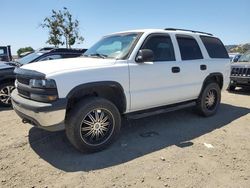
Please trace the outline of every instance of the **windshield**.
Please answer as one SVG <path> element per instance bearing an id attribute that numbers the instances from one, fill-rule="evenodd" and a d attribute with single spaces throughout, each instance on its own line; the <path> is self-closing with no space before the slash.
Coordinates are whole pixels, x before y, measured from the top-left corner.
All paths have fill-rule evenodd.
<path id="1" fill-rule="evenodd" d="M 250 51 L 247 52 L 239 58 L 238 62 L 250 62 Z"/>
<path id="2" fill-rule="evenodd" d="M 35 52 L 30 54 L 29 54 L 17 60 L 17 62 L 22 64 L 26 64 L 31 62 L 40 56 L 44 54 L 40 52 Z"/>
<path id="3" fill-rule="evenodd" d="M 126 57 L 129 53 L 131 51 L 131 47 L 135 44 L 135 42 L 138 38 L 139 37 L 139 33 L 121 33 L 123 34 L 118 34 L 105 37 L 98 42 L 94 45 L 88 50 L 84 53 L 84 56 L 89 56 L 87 57 L 93 56 L 91 57 L 108 58 L 121 59 Z"/>

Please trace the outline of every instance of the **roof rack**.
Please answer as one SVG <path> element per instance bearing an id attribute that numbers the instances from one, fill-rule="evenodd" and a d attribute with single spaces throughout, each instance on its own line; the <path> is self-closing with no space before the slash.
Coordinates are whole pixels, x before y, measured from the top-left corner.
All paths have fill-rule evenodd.
<path id="1" fill-rule="evenodd" d="M 208 35 L 213 36 L 213 34 L 199 31 L 189 30 L 185 29 L 171 28 L 166 28 L 163 30 L 176 31 L 186 31 L 196 33 L 204 34 Z"/>

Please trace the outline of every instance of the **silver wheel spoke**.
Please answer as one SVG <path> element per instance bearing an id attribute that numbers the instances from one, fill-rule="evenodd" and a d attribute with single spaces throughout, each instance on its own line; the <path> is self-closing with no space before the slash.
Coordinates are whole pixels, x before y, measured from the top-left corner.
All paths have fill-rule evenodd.
<path id="1" fill-rule="evenodd" d="M 102 131 L 107 131 L 109 129 L 103 126 L 101 128 Z"/>
<path id="2" fill-rule="evenodd" d="M 103 130 L 101 128 L 99 132 L 102 137 L 104 136 Z"/>
<path id="3" fill-rule="evenodd" d="M 94 124 L 96 122 L 94 118 L 91 114 L 88 114 L 88 116 L 91 120 Z"/>
<path id="4" fill-rule="evenodd" d="M 8 95 L 4 93 L 0 93 L 0 97 L 8 97 Z"/>
<path id="5" fill-rule="evenodd" d="M 102 111 L 100 117 L 100 122 L 102 122 L 104 115 L 104 113 Z"/>
<path id="6" fill-rule="evenodd" d="M 95 118 L 96 122 L 99 122 L 99 116 L 97 110 L 95 110 Z"/>
<path id="7" fill-rule="evenodd" d="M 105 123 L 108 119 L 108 116 L 106 116 L 101 122 L 101 123 Z"/>
<path id="8" fill-rule="evenodd" d="M 81 130 L 84 131 L 89 131 L 93 128 L 91 127 L 82 127 Z"/>
<path id="9" fill-rule="evenodd" d="M 95 124 L 86 120 L 83 120 L 83 123 L 87 125 L 92 126 Z"/>
<path id="10" fill-rule="evenodd" d="M 84 137 L 91 136 L 89 135 L 94 134 L 94 130 L 92 128 L 89 132 L 84 135 Z"/>
<path id="11" fill-rule="evenodd" d="M 102 123 L 102 126 L 106 126 L 109 125 L 109 122 L 105 122 L 107 123 Z"/>

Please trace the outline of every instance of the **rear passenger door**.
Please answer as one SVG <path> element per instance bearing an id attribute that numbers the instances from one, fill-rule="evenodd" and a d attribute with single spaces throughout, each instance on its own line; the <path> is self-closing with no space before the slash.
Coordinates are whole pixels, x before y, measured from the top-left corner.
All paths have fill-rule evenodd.
<path id="1" fill-rule="evenodd" d="M 176 42 L 179 49 L 180 55 L 178 60 L 178 64 L 180 68 L 180 71 L 179 76 L 177 79 L 178 84 L 181 91 L 180 90 L 179 96 L 181 101 L 191 100 L 194 99 L 198 98 L 199 92 L 200 94 L 201 87 L 205 78 L 207 75 L 207 61 L 205 61 L 203 57 L 204 55 L 198 43 L 198 38 L 194 38 L 193 36 L 189 35 L 177 34 L 176 37 Z"/>

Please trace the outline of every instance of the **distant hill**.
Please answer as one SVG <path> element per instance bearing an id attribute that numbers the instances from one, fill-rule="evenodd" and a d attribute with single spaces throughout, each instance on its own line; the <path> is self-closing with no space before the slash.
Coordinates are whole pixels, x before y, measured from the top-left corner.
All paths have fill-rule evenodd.
<path id="1" fill-rule="evenodd" d="M 225 45 L 226 48 L 228 52 L 232 52 L 232 53 L 236 52 L 243 53 L 249 50 L 250 50 L 250 43 L 245 43 L 247 44 L 233 45 Z"/>

